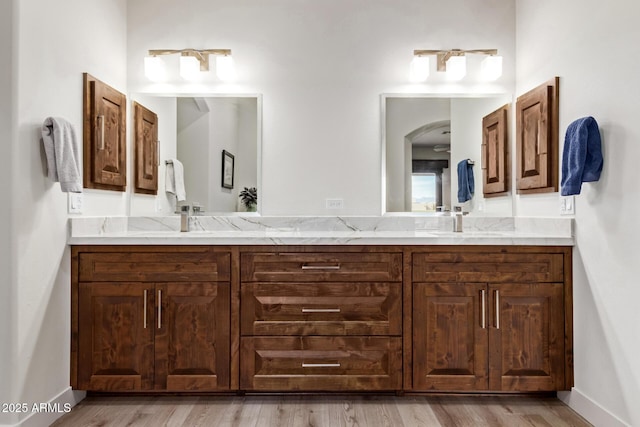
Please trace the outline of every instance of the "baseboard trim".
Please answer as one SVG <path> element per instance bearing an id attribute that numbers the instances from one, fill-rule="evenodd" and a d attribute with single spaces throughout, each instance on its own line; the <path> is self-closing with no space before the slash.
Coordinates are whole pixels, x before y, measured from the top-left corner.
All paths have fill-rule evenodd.
<path id="1" fill-rule="evenodd" d="M 630 425 L 621 420 L 616 416 L 604 408 L 580 391 L 574 387 L 570 392 L 558 392 L 558 398 L 596 427 L 630 427 Z"/>
<path id="2" fill-rule="evenodd" d="M 12 427 L 38 427 L 49 426 L 59 418 L 64 415 L 86 397 L 86 392 L 82 391 L 76 391 L 68 387 L 46 403 L 38 404 L 36 411 L 32 411 L 28 416 L 17 423 Z"/>

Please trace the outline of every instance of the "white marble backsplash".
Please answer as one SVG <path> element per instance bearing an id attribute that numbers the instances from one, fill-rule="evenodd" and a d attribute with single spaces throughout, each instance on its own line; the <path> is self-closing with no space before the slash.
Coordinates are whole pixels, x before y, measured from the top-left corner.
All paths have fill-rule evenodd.
<path id="1" fill-rule="evenodd" d="M 190 221 L 190 232 L 197 232 L 328 232 L 432 232 L 443 233 L 452 231 L 452 218 L 448 216 L 320 216 L 316 217 L 308 216 L 191 216 Z M 175 215 L 159 217 L 78 217 L 70 219 L 71 236 L 75 237 L 138 233 L 143 232 L 174 232 L 180 229 L 180 217 Z M 572 237 L 572 219 L 560 217 L 546 218 L 510 217 L 483 217 L 465 216 L 463 220 L 463 232 L 472 233 L 501 232 L 513 232 L 525 234 L 539 234 L 547 236 Z"/>

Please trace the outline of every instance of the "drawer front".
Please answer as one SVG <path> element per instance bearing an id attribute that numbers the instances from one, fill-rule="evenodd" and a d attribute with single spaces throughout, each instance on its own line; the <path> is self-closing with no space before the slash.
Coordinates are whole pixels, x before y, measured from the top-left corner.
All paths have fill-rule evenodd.
<path id="1" fill-rule="evenodd" d="M 296 282 L 337 281 L 400 281 L 402 277 L 402 253 L 290 253 L 250 253 L 242 254 L 241 267 L 241 278 L 243 282 L 259 281 L 264 282 Z"/>
<path id="2" fill-rule="evenodd" d="M 401 304 L 401 283 L 346 283 L 243 283 L 241 289 L 241 334 L 246 335 L 400 335 L 402 323 Z"/>
<path id="3" fill-rule="evenodd" d="M 413 253 L 413 282 L 489 282 L 493 283 L 516 282 L 560 282 L 564 281 L 563 254 L 534 253 L 468 252 L 461 253 L 451 252 L 436 252 L 432 253 Z"/>
<path id="4" fill-rule="evenodd" d="M 79 280 L 95 282 L 102 281 L 116 282 L 123 281 L 144 281 L 158 282 L 181 281 L 230 281 L 230 253 L 220 252 L 200 251 L 196 252 L 107 252 L 79 253 Z"/>
<path id="5" fill-rule="evenodd" d="M 241 341 L 241 389 L 248 390 L 277 391 L 304 391 L 399 390 L 402 386 L 402 377 L 401 338 L 369 337 L 243 337 Z"/>

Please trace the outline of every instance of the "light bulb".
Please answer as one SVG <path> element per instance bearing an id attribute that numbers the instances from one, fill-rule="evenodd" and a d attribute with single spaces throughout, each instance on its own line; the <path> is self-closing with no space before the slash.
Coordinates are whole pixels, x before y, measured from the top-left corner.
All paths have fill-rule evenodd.
<path id="1" fill-rule="evenodd" d="M 184 79 L 190 81 L 196 80 L 200 74 L 200 63 L 196 57 L 190 56 L 180 56 L 180 76 Z"/>
<path id="2" fill-rule="evenodd" d="M 446 68 L 447 78 L 454 81 L 461 80 L 466 74 L 466 60 L 465 56 L 451 56 L 446 63 Z"/>
<path id="3" fill-rule="evenodd" d="M 498 79 L 502 74 L 502 56 L 489 56 L 481 62 L 481 75 L 483 80 L 490 81 L 494 81 Z"/>
<path id="4" fill-rule="evenodd" d="M 157 82 L 163 82 L 167 80 L 167 75 L 166 68 L 164 62 L 160 57 L 154 56 L 149 56 L 144 58 L 144 67 L 145 75 L 150 81 Z"/>
<path id="5" fill-rule="evenodd" d="M 230 82 L 236 80 L 236 74 L 234 62 L 232 56 L 228 55 L 218 56 L 216 59 L 216 73 L 219 79 L 225 82 Z"/>
<path id="6" fill-rule="evenodd" d="M 410 82 L 415 83 L 425 82 L 429 75 L 430 69 L 430 62 L 429 57 L 425 56 L 415 56 L 411 62 L 410 67 L 410 73 L 409 78 Z"/>

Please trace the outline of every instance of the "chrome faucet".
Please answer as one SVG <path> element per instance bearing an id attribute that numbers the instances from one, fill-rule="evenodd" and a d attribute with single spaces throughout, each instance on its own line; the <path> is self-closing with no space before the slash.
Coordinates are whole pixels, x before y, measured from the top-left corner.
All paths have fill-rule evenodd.
<path id="1" fill-rule="evenodd" d="M 452 216 L 453 220 L 453 232 L 462 232 L 463 230 L 463 216 L 462 207 L 460 206 L 455 206 L 454 208 L 454 212 Z"/>
<path id="2" fill-rule="evenodd" d="M 189 226 L 190 206 L 188 205 L 183 205 L 180 212 L 181 218 L 181 224 L 180 231 L 183 232 L 188 232 L 189 230 Z"/>

